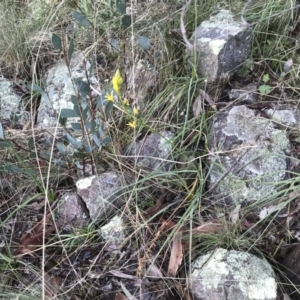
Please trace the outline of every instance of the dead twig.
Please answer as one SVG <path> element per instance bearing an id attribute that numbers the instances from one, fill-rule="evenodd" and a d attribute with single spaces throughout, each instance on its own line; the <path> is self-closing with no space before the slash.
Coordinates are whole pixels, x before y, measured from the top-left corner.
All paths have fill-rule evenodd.
<path id="1" fill-rule="evenodd" d="M 186 35 L 186 31 L 184 23 L 184 16 L 186 11 L 189 7 L 192 1 L 193 0 L 188 0 L 188 2 L 183 6 L 180 19 L 180 27 L 183 39 L 186 45 L 186 46 L 189 50 L 193 50 L 194 47 L 193 44 L 191 44 Z"/>

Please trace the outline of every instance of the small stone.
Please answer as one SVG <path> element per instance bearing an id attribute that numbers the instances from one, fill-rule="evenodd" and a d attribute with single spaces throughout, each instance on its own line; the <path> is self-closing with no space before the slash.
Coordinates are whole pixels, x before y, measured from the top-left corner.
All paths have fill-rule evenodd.
<path id="1" fill-rule="evenodd" d="M 254 103 L 257 99 L 257 95 L 256 93 L 257 89 L 256 85 L 252 84 L 250 84 L 240 89 L 232 89 L 228 92 L 228 96 L 231 102 L 232 101 L 238 100 L 238 104 L 249 104 Z"/>
<path id="2" fill-rule="evenodd" d="M 123 221 L 121 217 L 116 215 L 111 219 L 109 223 L 105 225 L 100 228 L 100 234 L 102 237 L 106 242 L 106 247 L 107 247 L 113 251 L 119 249 L 124 241 L 125 238 L 124 225 Z"/>
<path id="3" fill-rule="evenodd" d="M 137 167 L 147 169 L 154 170 L 159 169 L 166 170 L 170 170 L 174 165 L 165 161 L 168 159 L 172 149 L 172 143 L 171 141 L 174 134 L 169 131 L 163 131 L 159 133 L 153 133 L 141 140 L 133 143 L 128 147 L 127 154 L 128 156 L 132 156 L 130 159 L 135 162 Z"/>
<path id="4" fill-rule="evenodd" d="M 121 183 L 121 178 L 114 172 L 107 172 L 100 174 L 81 179 L 76 182 L 77 192 L 82 199 L 85 203 L 89 211 L 90 217 L 92 221 L 96 221 L 103 218 L 108 218 L 109 214 L 123 204 L 123 198 L 120 193 Z"/>
<path id="5" fill-rule="evenodd" d="M 58 204 L 58 212 L 59 220 L 64 220 L 67 224 L 65 225 L 70 225 L 74 226 L 78 228 L 83 228 L 88 225 L 88 221 L 89 221 L 88 217 L 85 213 L 80 204 L 79 201 L 78 197 L 75 191 L 73 192 L 65 192 L 62 196 Z"/>

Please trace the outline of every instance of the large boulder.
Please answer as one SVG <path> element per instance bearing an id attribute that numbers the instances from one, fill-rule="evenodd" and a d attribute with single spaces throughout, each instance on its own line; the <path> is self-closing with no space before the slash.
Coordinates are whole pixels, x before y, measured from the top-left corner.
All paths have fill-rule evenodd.
<path id="1" fill-rule="evenodd" d="M 281 183 L 286 177 L 286 172 L 288 165 L 287 157 L 291 149 L 288 133 L 286 127 L 299 127 L 300 113 L 296 108 L 279 106 L 262 110 L 251 108 L 244 105 L 232 107 L 219 113 L 214 116 L 210 144 L 210 153 L 214 154 L 210 157 L 210 178 L 209 187 L 210 193 L 215 203 L 221 205 L 228 204 L 232 205 L 237 204 L 250 204 L 263 199 L 268 199 L 280 191 L 280 186 L 275 183 Z"/>
<path id="2" fill-rule="evenodd" d="M 277 285 L 275 279 L 275 274 L 273 270 L 266 260 L 261 259 L 249 253 L 219 248 L 209 253 L 199 257 L 191 264 L 190 290 L 195 300 L 256 300 L 275 300 L 277 296 Z"/>
<path id="3" fill-rule="evenodd" d="M 231 75 L 250 55 L 251 51 L 251 27 L 245 25 L 235 21 L 231 12 L 226 10 L 221 10 L 216 14 L 211 16 L 209 20 L 201 23 L 201 26 L 197 27 L 191 38 L 191 42 L 196 45 L 197 61 L 197 69 L 200 76 L 206 78 L 208 82 L 212 82 L 223 76 Z"/>
<path id="4" fill-rule="evenodd" d="M 54 111 L 58 114 L 61 109 L 73 109 L 74 105 L 71 101 L 71 96 L 75 94 L 74 85 L 74 81 L 79 80 L 86 81 L 85 58 L 82 53 L 74 53 L 70 63 L 70 73 L 64 60 L 60 61 L 50 68 L 47 74 L 46 80 L 47 92 L 50 96 L 49 102 L 51 103 L 50 108 L 46 101 L 42 101 L 38 109 L 37 122 L 37 127 L 48 128 L 57 126 L 57 117 Z M 93 75 L 89 77 L 89 82 L 95 89 L 100 90 L 98 81 Z M 79 120 L 79 118 L 75 117 L 73 118 L 68 118 L 68 125 Z"/>

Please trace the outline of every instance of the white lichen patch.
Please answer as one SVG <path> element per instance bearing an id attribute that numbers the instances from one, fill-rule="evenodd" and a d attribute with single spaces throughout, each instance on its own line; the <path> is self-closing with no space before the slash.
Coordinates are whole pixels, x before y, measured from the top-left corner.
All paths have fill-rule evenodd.
<path id="1" fill-rule="evenodd" d="M 114 245 L 117 249 L 122 244 L 125 238 L 124 225 L 123 221 L 121 217 L 116 215 L 111 219 L 109 223 L 101 227 L 100 232 L 100 234 L 105 241 L 109 243 Z"/>
<path id="2" fill-rule="evenodd" d="M 209 42 L 209 46 L 212 51 L 215 55 L 218 55 L 223 48 L 226 43 L 226 41 L 224 40 L 214 40 Z"/>
<path id="3" fill-rule="evenodd" d="M 274 272 L 269 264 L 265 260 L 258 258 L 251 254 L 234 250 L 228 251 L 224 249 L 218 249 L 200 257 L 192 264 L 191 281 L 191 291 L 196 299 L 218 299 L 222 300 L 229 299 L 237 299 L 237 294 L 240 299 L 259 300 L 276 299 L 277 293 L 277 286 Z"/>
<path id="4" fill-rule="evenodd" d="M 163 134 L 162 135 L 159 141 L 158 146 L 160 152 L 162 157 L 167 157 L 170 153 L 172 149 L 172 147 L 171 140 L 174 135 L 170 132 L 165 131 L 161 133 Z"/>
<path id="5" fill-rule="evenodd" d="M 196 260 L 192 265 L 192 280 L 199 278 L 201 280 L 201 284 L 203 284 L 207 290 L 218 287 L 223 280 L 224 276 L 228 275 L 229 271 L 226 264 L 222 260 L 227 251 L 224 249 L 218 249 L 212 256 L 210 252 L 210 254 L 204 255 Z"/>
<path id="6" fill-rule="evenodd" d="M 226 125 L 223 130 L 224 134 L 230 136 L 234 135 L 240 140 L 244 140 L 250 143 L 255 143 L 260 136 L 264 138 L 269 138 L 270 132 L 275 128 L 269 120 L 262 118 L 255 118 L 255 114 L 254 110 L 252 110 L 243 105 L 234 107 L 229 111 L 227 119 Z"/>
<path id="7" fill-rule="evenodd" d="M 96 176 L 92 176 L 88 177 L 81 179 L 76 182 L 76 185 L 77 189 L 81 189 L 80 190 L 89 188 L 91 186 L 92 182 Z"/>

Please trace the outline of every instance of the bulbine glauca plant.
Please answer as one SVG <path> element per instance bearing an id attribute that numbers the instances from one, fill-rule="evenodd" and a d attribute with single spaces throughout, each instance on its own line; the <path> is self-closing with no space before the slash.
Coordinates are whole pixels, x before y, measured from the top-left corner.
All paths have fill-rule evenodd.
<path id="1" fill-rule="evenodd" d="M 105 99 L 111 102 L 112 103 L 117 102 L 116 107 L 124 112 L 126 116 L 130 119 L 128 126 L 135 128 L 137 127 L 139 111 L 138 110 L 135 106 L 131 106 L 129 100 L 126 98 L 122 98 L 121 88 L 123 81 L 120 71 L 118 69 L 115 74 L 112 80 L 112 91 L 111 91 L 105 95 Z"/>

